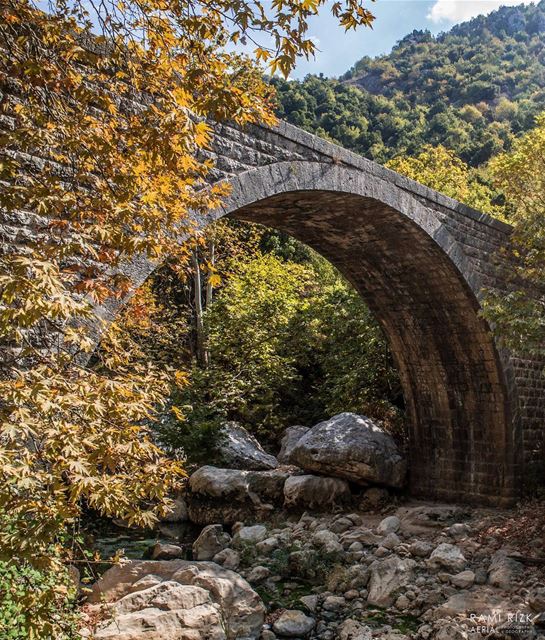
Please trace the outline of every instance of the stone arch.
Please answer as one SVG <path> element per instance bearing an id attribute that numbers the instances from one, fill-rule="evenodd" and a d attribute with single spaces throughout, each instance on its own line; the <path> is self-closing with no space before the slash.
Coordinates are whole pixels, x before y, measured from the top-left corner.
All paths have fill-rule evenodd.
<path id="1" fill-rule="evenodd" d="M 312 247 L 329 260 L 358 290 L 382 325 L 401 376 L 410 422 L 410 484 L 413 494 L 442 499 L 498 503 L 511 501 L 516 491 L 516 458 L 518 433 L 511 412 L 512 403 L 506 377 L 509 366 L 508 357 L 499 353 L 485 321 L 479 315 L 479 300 L 482 283 L 460 243 L 453 237 L 439 215 L 402 187 L 345 164 L 308 161 L 289 161 L 270 164 L 230 177 L 231 192 L 221 209 L 195 222 L 202 226 L 226 215 L 280 229 Z M 140 285 L 155 267 L 143 259 L 127 266 L 135 287 Z M 110 317 L 117 312 L 118 304 L 98 310 L 100 315 Z"/>

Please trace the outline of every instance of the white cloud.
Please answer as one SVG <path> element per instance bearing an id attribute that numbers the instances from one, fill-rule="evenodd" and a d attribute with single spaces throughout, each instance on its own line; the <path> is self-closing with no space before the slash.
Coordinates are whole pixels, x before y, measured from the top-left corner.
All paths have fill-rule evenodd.
<path id="1" fill-rule="evenodd" d="M 427 17 L 430 20 L 435 23 L 444 23 L 442 22 L 455 23 L 465 21 L 481 14 L 487 14 L 497 9 L 502 6 L 511 6 L 521 4 L 529 4 L 534 0 L 436 0 Z"/>

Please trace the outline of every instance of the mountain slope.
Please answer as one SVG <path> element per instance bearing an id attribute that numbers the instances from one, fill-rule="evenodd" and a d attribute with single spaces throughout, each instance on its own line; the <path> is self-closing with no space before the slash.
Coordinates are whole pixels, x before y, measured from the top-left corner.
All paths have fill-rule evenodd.
<path id="1" fill-rule="evenodd" d="M 454 150 L 460 157 L 474 166 L 485 162 L 493 155 L 509 147 L 512 137 L 532 127 L 536 115 L 545 109 L 545 0 L 538 4 L 502 8 L 486 16 L 480 16 L 436 37 L 425 31 L 415 31 L 401 40 L 390 54 L 373 59 L 365 57 L 339 79 L 310 76 L 299 82 L 273 81 L 278 90 L 279 116 L 381 162 L 400 154 L 414 154 L 425 144 L 442 144 Z"/>

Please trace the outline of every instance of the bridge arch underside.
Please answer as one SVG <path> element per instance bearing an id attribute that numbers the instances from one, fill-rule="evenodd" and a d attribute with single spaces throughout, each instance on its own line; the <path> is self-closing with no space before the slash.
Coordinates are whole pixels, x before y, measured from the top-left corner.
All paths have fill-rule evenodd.
<path id="1" fill-rule="evenodd" d="M 410 425 L 410 489 L 413 494 L 439 499 L 498 503 L 509 502 L 516 493 L 513 437 L 507 393 L 501 363 L 492 338 L 484 321 L 479 317 L 476 297 L 458 268 L 436 239 L 445 235 L 438 226 L 433 233 L 417 222 L 418 215 L 409 216 L 374 198 L 352 193 L 316 189 L 308 190 L 296 189 L 255 200 L 226 211 L 233 217 L 280 229 L 312 247 L 329 260 L 356 288 L 372 310 L 387 336 L 401 376 Z"/>

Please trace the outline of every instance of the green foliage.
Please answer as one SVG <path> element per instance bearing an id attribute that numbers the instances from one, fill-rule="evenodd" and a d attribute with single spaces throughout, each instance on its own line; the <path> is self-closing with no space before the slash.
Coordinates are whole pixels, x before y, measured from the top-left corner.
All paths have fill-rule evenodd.
<path id="1" fill-rule="evenodd" d="M 456 157 L 454 153 L 442 146 L 434 147 L 426 145 L 421 153 L 412 157 L 399 157 L 388 162 L 386 166 L 448 196 L 466 204 L 478 210 L 502 218 L 504 214 L 504 208 L 498 204 L 499 196 L 490 185 L 485 182 L 483 175 Z"/>
<path id="2" fill-rule="evenodd" d="M 394 366 L 388 344 L 377 322 L 357 292 L 341 278 L 330 273 L 329 278 L 317 293 L 308 314 L 308 325 L 314 329 L 309 347 L 309 358 L 313 359 L 319 375 L 315 380 L 314 396 L 320 405 L 321 417 L 330 416 L 345 411 L 367 414 L 371 417 L 382 421 L 387 430 L 400 439 L 404 439 L 403 398 L 398 373 Z"/>
<path id="3" fill-rule="evenodd" d="M 61 623 L 64 631 L 63 635 L 53 635 L 51 627 L 43 629 L 40 638 L 44 640 L 75 637 L 75 628 L 76 616 L 66 595 L 67 588 L 63 586 L 65 576 L 61 576 L 56 572 L 37 570 L 27 563 L 19 565 L 13 562 L 0 561 L 0 637 L 6 640 L 25 640 L 29 639 L 28 630 L 30 616 L 40 616 L 53 622 L 56 618 Z M 57 599 L 44 598 L 51 590 L 57 592 Z"/>
<path id="4" fill-rule="evenodd" d="M 545 2 L 521 7 L 503 7 L 487 16 L 480 16 L 436 37 L 425 31 L 416 31 L 403 38 L 389 54 L 373 59 L 367 57 L 360 60 L 341 79 L 328 79 L 321 76 L 308 76 L 302 81 L 272 80 L 278 92 L 278 113 L 280 117 L 380 162 L 384 162 L 398 155 L 415 155 L 425 144 L 448 147 L 472 167 L 484 163 L 497 153 L 509 148 L 514 135 L 530 129 L 545 100 L 545 68 L 543 64 L 543 35 L 545 31 Z"/>
<path id="5" fill-rule="evenodd" d="M 301 369 L 305 364 L 301 349 L 304 327 L 304 312 L 309 303 L 304 294 L 310 294 L 313 286 L 312 273 L 301 265 L 283 262 L 272 255 L 266 255 L 241 265 L 238 273 L 230 279 L 207 314 L 205 321 L 211 363 L 206 370 L 194 372 L 191 377 L 197 395 L 217 414 L 240 421 L 246 426 L 269 434 L 282 428 L 285 424 L 287 408 L 297 396 L 297 384 L 302 382 Z"/>
<path id="6" fill-rule="evenodd" d="M 169 445 L 183 447 L 191 458 L 196 445 L 214 442 L 218 420 L 236 420 L 266 440 L 275 440 L 284 428 L 295 423 L 309 424 L 340 411 L 356 411 L 384 421 L 387 427 L 399 433 L 401 426 L 401 412 L 395 403 L 402 405 L 399 382 L 384 337 L 359 296 L 326 261 L 311 252 L 312 260 L 303 264 L 283 260 L 272 254 L 262 255 L 241 264 L 221 289 L 215 302 L 204 315 L 210 361 L 207 367 L 195 365 L 190 374 L 190 384 L 176 403 L 182 419 L 178 428 L 168 421 Z M 203 426 L 204 432 L 199 435 L 199 425 Z"/>
<path id="7" fill-rule="evenodd" d="M 529 352 L 540 355 L 545 354 L 545 303 L 539 299 L 538 292 L 543 292 L 545 284 L 545 175 L 543 169 L 545 165 L 545 113 L 537 118 L 536 127 L 516 141 L 511 152 L 497 157 L 490 163 L 489 170 L 498 187 L 504 192 L 511 212 L 510 220 L 515 226 L 511 239 L 511 257 L 515 268 L 510 272 L 512 290 L 508 295 L 503 292 L 488 291 L 484 313 L 495 328 L 503 343 L 520 352 Z M 535 295 L 532 299 L 527 295 L 528 285 L 533 285 Z"/>
<path id="8" fill-rule="evenodd" d="M 182 458 L 192 465 L 198 465 L 209 464 L 213 461 L 219 461 L 219 446 L 223 437 L 221 429 L 224 416 L 221 411 L 214 412 L 206 403 L 206 399 L 197 395 L 204 389 L 206 382 L 201 380 L 205 371 L 196 365 L 193 370 L 193 378 L 192 383 L 187 389 L 173 391 L 171 411 L 163 415 L 160 421 L 154 425 L 154 429 L 163 448 L 172 455 Z"/>
<path id="9" fill-rule="evenodd" d="M 78 616 L 76 609 L 76 588 L 74 580 L 63 561 L 58 544 L 51 544 L 48 549 L 49 561 L 41 565 L 13 556 L 2 549 L 0 556 L 0 639 L 5 640 L 69 640 L 77 637 Z M 17 520 L 4 510 L 0 510 L 0 525 L 7 536 L 16 532 Z"/>

